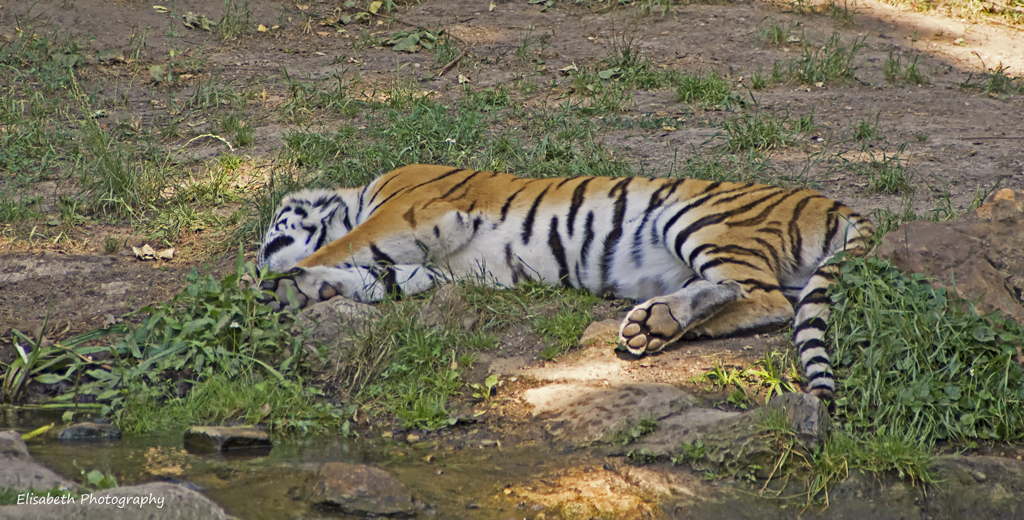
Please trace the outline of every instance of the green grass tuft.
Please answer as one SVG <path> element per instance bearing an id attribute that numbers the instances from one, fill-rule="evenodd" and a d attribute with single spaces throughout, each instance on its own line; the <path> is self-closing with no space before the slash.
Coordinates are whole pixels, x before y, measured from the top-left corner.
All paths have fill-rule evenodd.
<path id="1" fill-rule="evenodd" d="M 919 275 L 905 276 L 885 261 L 870 258 L 845 260 L 841 265 L 838 281 L 832 292 L 834 309 L 830 325 L 833 355 L 843 385 L 837 404 L 837 418 L 855 431 L 873 431 L 876 435 L 930 445 L 938 441 L 969 442 L 975 440 L 1014 442 L 1024 437 L 1020 425 L 1024 419 L 1024 374 L 1013 358 L 1024 341 L 1024 328 L 995 315 L 980 317 L 973 313 L 969 305 L 934 287 Z"/>

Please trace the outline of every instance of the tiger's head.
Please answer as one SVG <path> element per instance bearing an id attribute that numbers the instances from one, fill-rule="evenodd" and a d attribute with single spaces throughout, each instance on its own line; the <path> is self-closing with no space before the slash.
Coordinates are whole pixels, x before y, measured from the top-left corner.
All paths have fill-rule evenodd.
<path id="1" fill-rule="evenodd" d="M 351 230 L 355 215 L 350 215 L 349 205 L 339 193 L 326 190 L 303 190 L 288 195 L 280 202 L 262 242 L 258 263 L 260 267 L 266 267 L 275 272 L 285 272 L 318 249 Z"/>

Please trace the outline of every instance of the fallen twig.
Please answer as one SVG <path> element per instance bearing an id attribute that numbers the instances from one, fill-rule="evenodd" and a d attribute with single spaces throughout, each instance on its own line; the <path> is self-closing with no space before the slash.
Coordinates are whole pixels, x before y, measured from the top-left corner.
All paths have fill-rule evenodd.
<path id="1" fill-rule="evenodd" d="M 468 49 L 465 49 L 458 55 L 443 67 L 440 71 L 437 76 L 439 78 L 446 72 L 451 68 L 468 53 Z"/>

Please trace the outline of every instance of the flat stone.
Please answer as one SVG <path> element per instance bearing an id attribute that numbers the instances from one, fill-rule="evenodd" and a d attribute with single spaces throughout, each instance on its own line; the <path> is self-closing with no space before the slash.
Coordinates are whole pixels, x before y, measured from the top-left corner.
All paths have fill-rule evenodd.
<path id="1" fill-rule="evenodd" d="M 686 443 L 691 444 L 705 436 L 712 426 L 724 421 L 740 418 L 745 414 L 738 412 L 728 412 L 710 408 L 694 407 L 659 419 L 655 431 L 624 447 L 618 446 L 613 449 L 613 454 L 624 454 L 629 451 L 643 451 L 651 455 L 670 457 L 679 454 L 682 444 Z"/>
<path id="2" fill-rule="evenodd" d="M 782 412 L 788 420 L 788 428 L 795 432 L 801 449 L 811 450 L 827 438 L 829 419 L 825 405 L 813 395 L 792 393 L 776 397 L 767 406 L 743 413 L 693 407 L 660 419 L 653 432 L 626 446 L 615 447 L 612 454 L 624 454 L 630 451 L 643 451 L 651 455 L 671 457 L 681 453 L 683 444 L 695 444 L 699 441 L 703 444 L 704 458 L 695 464 L 695 468 L 718 470 L 759 465 L 763 467 L 780 454 L 772 432 L 767 431 L 765 424 L 771 413 Z"/>
<path id="3" fill-rule="evenodd" d="M 86 440 L 113 439 L 117 439 L 121 437 L 121 432 L 115 425 L 89 422 L 82 422 L 65 426 L 54 433 L 55 438 L 63 441 Z"/>
<path id="4" fill-rule="evenodd" d="M 270 449 L 272 445 L 268 435 L 265 431 L 250 427 L 196 426 L 192 426 L 185 431 L 183 443 L 186 449 L 195 452 L 212 452 L 245 449 Z"/>
<path id="5" fill-rule="evenodd" d="M 350 514 L 385 516 L 412 516 L 417 511 L 411 496 L 402 483 L 383 470 L 369 466 L 330 462 L 323 465 L 318 472 L 309 499 L 312 504 L 322 509 L 339 511 Z"/>
<path id="6" fill-rule="evenodd" d="M 528 390 L 524 394 L 525 401 L 533 406 L 533 416 L 542 416 L 547 431 L 557 439 L 577 444 L 585 444 L 600 441 L 610 441 L 613 436 L 647 418 L 658 420 L 690 408 L 695 402 L 695 397 L 670 385 L 653 383 L 628 384 L 611 386 L 593 386 L 580 382 L 552 384 Z"/>

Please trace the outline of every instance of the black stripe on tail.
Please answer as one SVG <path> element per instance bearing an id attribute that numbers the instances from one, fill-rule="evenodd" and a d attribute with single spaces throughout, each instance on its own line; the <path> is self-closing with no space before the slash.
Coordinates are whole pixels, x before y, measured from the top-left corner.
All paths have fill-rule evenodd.
<path id="1" fill-rule="evenodd" d="M 828 288 L 834 282 L 838 272 L 837 265 L 826 265 L 838 252 L 844 251 L 854 256 L 863 256 L 867 251 L 865 240 L 874 233 L 873 225 L 867 220 L 856 214 L 849 215 L 836 215 L 838 227 L 846 229 L 845 242 L 839 249 L 833 251 L 824 258 L 801 292 L 796 306 L 794 320 L 794 341 L 804 369 L 804 373 L 808 381 L 808 392 L 824 400 L 832 401 L 835 390 L 835 384 L 825 337 L 831 302 L 827 294 Z"/>

